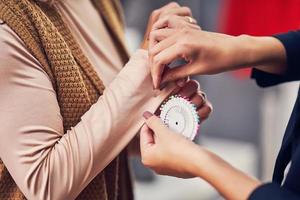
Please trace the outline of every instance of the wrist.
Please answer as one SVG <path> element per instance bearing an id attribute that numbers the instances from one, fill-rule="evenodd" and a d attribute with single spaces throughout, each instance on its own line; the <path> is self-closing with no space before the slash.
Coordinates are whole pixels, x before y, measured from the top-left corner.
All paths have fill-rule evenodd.
<path id="1" fill-rule="evenodd" d="M 254 67 L 272 73 L 281 74 L 285 72 L 286 68 L 286 58 L 285 51 L 284 47 L 279 40 L 273 37 L 258 37 L 246 35 L 242 35 L 237 37 L 239 41 L 240 45 L 242 45 L 244 49 L 243 51 L 244 65 Z"/>
<path id="2" fill-rule="evenodd" d="M 190 156 L 189 157 L 187 162 L 189 163 L 189 170 L 188 168 L 189 173 L 196 177 L 199 177 L 205 179 L 205 176 L 208 171 L 209 173 L 209 168 L 213 165 L 212 162 L 213 159 L 212 158 L 213 155 L 207 150 L 199 146 L 195 145 L 193 151 L 192 149 L 193 154 Z"/>
<path id="3" fill-rule="evenodd" d="M 262 62 L 265 56 L 261 54 L 262 52 L 265 54 L 264 49 L 265 47 L 259 37 L 256 37 L 248 35 L 243 34 L 235 37 L 236 41 L 236 43 L 235 41 L 236 47 L 235 48 L 239 51 L 234 54 L 239 55 L 238 58 L 238 65 L 246 67 L 253 67 L 257 65 Z"/>
<path id="4" fill-rule="evenodd" d="M 239 170 L 235 168 L 215 154 L 205 149 L 199 149 L 198 156 L 198 161 L 195 166 L 197 168 L 193 171 L 197 172 L 195 176 L 199 177 L 203 179 L 213 186 L 225 199 L 247 199 L 252 192 L 261 184 L 261 182 L 245 174 Z"/>

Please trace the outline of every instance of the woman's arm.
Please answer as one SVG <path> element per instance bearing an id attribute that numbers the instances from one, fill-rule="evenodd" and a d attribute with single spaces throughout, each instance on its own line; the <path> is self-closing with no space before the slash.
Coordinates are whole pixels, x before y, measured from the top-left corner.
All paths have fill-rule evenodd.
<path id="1" fill-rule="evenodd" d="M 239 43 L 245 47 L 243 48 L 249 48 L 244 53 L 239 59 L 247 59 L 247 66 L 239 66 L 242 67 L 254 67 L 259 70 L 273 74 L 277 74 L 281 75 L 285 73 L 287 68 L 286 61 L 286 53 L 283 44 L 279 40 L 274 37 L 258 37 L 246 35 L 243 35 L 236 37 Z"/>
<path id="2" fill-rule="evenodd" d="M 246 175 L 233 167 L 214 154 L 205 149 L 198 146 L 191 141 L 171 131 L 167 127 L 163 125 L 159 118 L 147 112 L 144 115 L 147 120 L 140 133 L 141 141 L 141 150 L 142 160 L 145 165 L 151 168 L 158 173 L 164 175 L 169 175 L 184 178 L 199 177 L 209 182 L 224 198 L 234 200 L 247 199 L 253 190 L 260 185 L 260 182 Z"/>
<path id="3" fill-rule="evenodd" d="M 146 119 L 146 123 L 142 128 L 140 135 L 141 140 L 140 140 L 142 160 L 144 164 L 160 174 L 174 176 L 182 178 L 200 177 L 212 185 L 225 199 L 234 200 L 243 200 L 247 199 L 256 200 L 266 200 L 264 199 L 281 200 L 288 199 L 295 200 L 299 200 L 300 197 L 292 192 L 280 187 L 274 183 L 262 185 L 261 182 L 245 174 L 232 166 L 210 151 L 195 144 L 191 141 L 178 134 L 171 131 L 163 124 L 159 118 L 146 111 L 144 115 Z"/>
<path id="4" fill-rule="evenodd" d="M 284 48 L 286 60 L 284 64 L 282 64 L 282 67 L 285 67 L 284 73 L 278 73 L 274 72 L 268 73 L 269 71 L 264 68 L 258 67 L 255 69 L 253 69 L 252 78 L 256 79 L 256 80 L 258 84 L 259 85 L 263 87 L 275 85 L 281 83 L 300 80 L 300 61 L 299 57 L 300 51 L 300 32 L 299 30 L 297 31 L 292 31 L 287 33 L 275 35 L 273 38 L 277 38 L 277 42 L 280 42 Z M 276 67 L 276 62 L 272 65 Z"/>
<path id="5" fill-rule="evenodd" d="M 213 74 L 245 67 L 256 67 L 261 70 L 271 73 L 278 74 L 285 74 L 287 65 L 286 50 L 287 46 L 293 46 L 294 50 L 300 41 L 300 36 L 296 37 L 294 32 L 293 37 L 285 38 L 289 42 L 283 42 L 282 36 L 274 37 L 257 37 L 246 35 L 237 36 L 237 37 L 224 34 L 202 31 L 193 24 L 187 21 L 185 17 L 171 15 L 166 18 L 158 20 L 153 26 L 152 32 L 150 34 L 150 45 L 149 52 L 152 65 L 151 73 L 154 81 L 154 86 L 157 87 L 160 82 L 165 82 L 178 79 L 189 75 L 204 74 Z M 163 74 L 164 67 L 177 59 L 185 59 L 187 64 L 178 67 L 171 70 L 166 70 Z M 293 45 L 285 45 L 287 44 L 298 43 Z M 293 53 L 299 53 L 299 50 Z"/>
<path id="6" fill-rule="evenodd" d="M 63 131 L 63 122 L 55 92 L 48 77 L 36 59 L 32 57 L 18 37 L 8 28 L 0 28 L 0 34 L 0 122 L 1 126 L 0 137 L 0 156 L 12 176 L 22 191 L 28 199 L 74 199 L 96 175 L 104 169 L 126 146 L 143 124 L 142 113 L 146 108 L 154 112 L 160 104 L 175 87 L 170 86 L 164 90 L 156 97 L 153 92 L 148 64 L 147 52 L 141 50 L 134 54 L 131 60 L 118 75 L 112 83 L 106 87 L 104 93 L 88 112 L 83 115 L 79 123 L 66 132 Z"/>
<path id="7" fill-rule="evenodd" d="M 257 180 L 247 175 L 239 170 L 235 168 L 225 161 L 213 153 L 205 149 L 197 147 L 199 148 L 195 148 L 193 158 L 194 156 L 194 163 L 188 163 L 194 167 L 194 172 L 197 177 L 200 177 L 205 180 L 209 183 L 226 199 L 234 200 L 238 200 L 247 199 L 250 195 L 261 183 Z"/>

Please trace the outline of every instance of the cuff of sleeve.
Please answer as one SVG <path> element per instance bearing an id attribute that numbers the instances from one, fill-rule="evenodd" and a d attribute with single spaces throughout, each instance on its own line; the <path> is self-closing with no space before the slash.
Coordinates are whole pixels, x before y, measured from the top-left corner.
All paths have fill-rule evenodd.
<path id="1" fill-rule="evenodd" d="M 278 39 L 283 45 L 286 51 L 287 67 L 288 65 L 287 71 L 284 76 L 285 76 L 287 81 L 291 81 L 298 80 L 300 79 L 300 61 L 299 57 L 300 49 L 300 33 L 296 31 L 291 31 L 291 32 L 284 34 L 278 34 L 273 36 Z"/>
<path id="2" fill-rule="evenodd" d="M 286 199 L 293 200 L 299 200 L 299 197 L 284 188 L 282 188 L 279 184 L 275 183 L 268 183 L 263 185 L 262 185 L 255 189 L 250 195 L 248 199 L 249 200 L 267 200 L 265 199 L 280 200 Z"/>
<path id="3" fill-rule="evenodd" d="M 251 78 L 256 79 L 258 85 L 262 87 L 266 87 L 274 85 L 285 82 L 291 81 L 300 80 L 300 61 L 299 57 L 300 49 L 300 33 L 295 31 L 289 33 L 274 35 L 275 39 L 276 38 L 282 43 L 286 51 L 287 61 L 287 65 L 288 67 L 286 73 L 283 75 L 278 75 L 265 72 L 261 71 L 257 69 L 253 69 Z"/>
<path id="4" fill-rule="evenodd" d="M 280 83 L 282 83 L 286 81 L 285 76 L 273 74 L 265 72 L 262 71 L 254 68 L 252 71 L 252 73 L 251 78 L 256 80 L 257 85 L 261 87 L 267 87 L 279 84 Z"/>
<path id="5" fill-rule="evenodd" d="M 277 190 L 281 187 L 279 185 L 272 183 L 268 183 L 263 185 L 262 185 L 255 189 L 250 195 L 248 199 L 249 200 L 257 200 L 268 199 L 270 198 L 270 194 L 271 194 L 275 191 L 273 190 Z"/>

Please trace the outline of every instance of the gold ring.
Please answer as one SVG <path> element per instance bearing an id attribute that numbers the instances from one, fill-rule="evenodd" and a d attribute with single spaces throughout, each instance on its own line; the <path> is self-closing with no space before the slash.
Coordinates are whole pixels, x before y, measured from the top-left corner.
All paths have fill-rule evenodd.
<path id="1" fill-rule="evenodd" d="M 202 101 L 203 99 L 203 104 L 202 105 L 206 104 L 207 102 L 207 97 L 206 93 L 203 92 L 203 91 L 199 91 L 197 92 L 200 97 L 201 95 Z"/>
<path id="2" fill-rule="evenodd" d="M 197 24 L 197 22 L 194 18 L 187 16 L 186 17 L 189 23 L 193 24 Z"/>

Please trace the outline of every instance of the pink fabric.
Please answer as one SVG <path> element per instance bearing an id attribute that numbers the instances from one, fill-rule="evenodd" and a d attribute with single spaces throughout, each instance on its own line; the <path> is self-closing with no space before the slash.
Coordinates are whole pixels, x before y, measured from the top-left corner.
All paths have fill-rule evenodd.
<path id="1" fill-rule="evenodd" d="M 63 132 L 63 123 L 55 92 L 48 77 L 37 60 L 30 54 L 16 34 L 6 25 L 0 25 L 0 122 L 1 126 L 0 133 L 0 156 L 19 187 L 28 199 L 74 199 L 97 174 L 106 167 L 134 137 L 143 123 L 142 114 L 146 109 L 153 112 L 175 87 L 170 85 L 156 96 L 152 88 L 147 56 L 147 52 L 139 49 L 132 57 L 129 63 L 122 69 L 121 62 L 100 17 L 89 1 L 83 0 L 63 0 L 56 5 L 68 24 L 82 48 L 98 72 L 106 87 L 104 93 L 85 115 L 78 124 L 65 134 Z"/>

